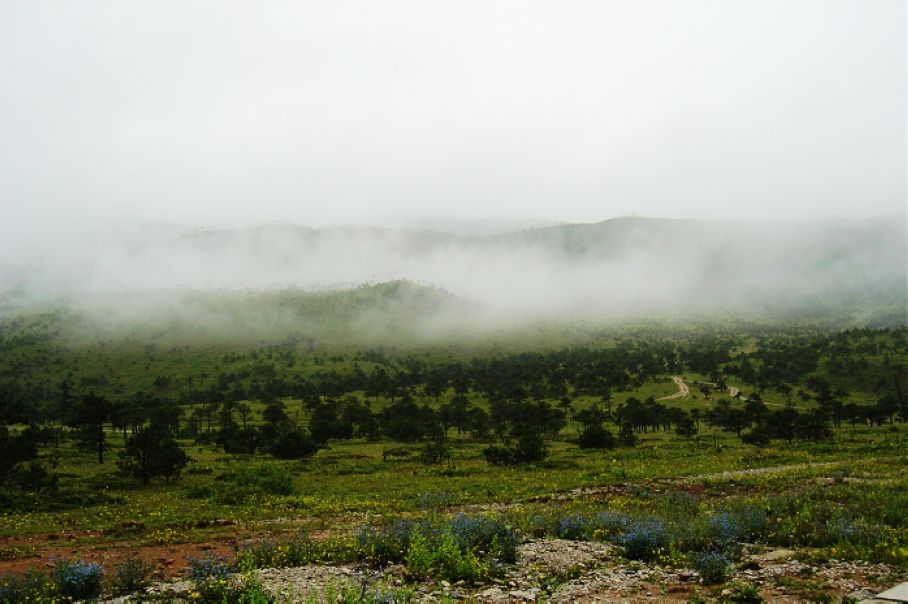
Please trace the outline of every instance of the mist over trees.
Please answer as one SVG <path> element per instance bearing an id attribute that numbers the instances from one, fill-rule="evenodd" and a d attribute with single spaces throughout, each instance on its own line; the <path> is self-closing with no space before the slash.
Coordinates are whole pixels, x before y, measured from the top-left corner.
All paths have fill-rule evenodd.
<path id="1" fill-rule="evenodd" d="M 269 315 L 261 322 L 300 326 L 318 322 L 334 302 L 329 293 L 365 285 L 411 282 L 385 297 L 352 296 L 343 304 L 347 328 L 365 333 L 400 308 L 417 321 L 411 330 L 432 337 L 541 320 L 576 321 L 705 314 L 783 319 L 795 317 L 830 318 L 841 322 L 897 324 L 905 318 L 905 229 L 904 220 L 871 220 L 830 223 L 711 223 L 706 221 L 622 218 L 591 224 L 567 224 L 492 235 L 468 236 L 417 230 L 357 227 L 316 229 L 287 224 L 160 235 L 157 231 L 134 240 L 81 241 L 49 250 L 38 264 L 10 265 L 0 272 L 0 292 L 6 313 L 25 308 L 67 307 L 83 311 L 109 325 L 130 326 L 181 321 L 207 325 L 215 332 L 239 319 L 245 327 L 256 327 L 252 308 Z M 310 294 L 303 303 L 294 299 L 302 291 Z"/>

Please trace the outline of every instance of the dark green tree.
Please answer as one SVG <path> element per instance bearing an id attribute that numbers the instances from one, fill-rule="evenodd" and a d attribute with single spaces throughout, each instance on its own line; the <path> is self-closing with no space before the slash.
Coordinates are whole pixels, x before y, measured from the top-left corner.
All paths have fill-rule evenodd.
<path id="1" fill-rule="evenodd" d="M 97 450 L 99 464 L 104 464 L 104 453 L 106 441 L 104 427 L 112 415 L 113 405 L 105 397 L 89 392 L 80 399 L 73 410 L 70 424 L 82 429 L 84 438 Z"/>
<path id="2" fill-rule="evenodd" d="M 155 477 L 163 477 L 168 482 L 172 479 L 177 477 L 188 462 L 189 458 L 166 428 L 159 425 L 151 425 L 139 428 L 137 432 L 127 440 L 124 450 L 119 454 L 118 465 L 123 472 L 147 485 Z"/>

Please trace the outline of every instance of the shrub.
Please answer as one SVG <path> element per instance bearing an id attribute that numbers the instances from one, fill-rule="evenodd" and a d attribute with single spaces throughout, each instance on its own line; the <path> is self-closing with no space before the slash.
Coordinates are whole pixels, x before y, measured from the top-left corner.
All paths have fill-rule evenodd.
<path id="1" fill-rule="evenodd" d="M 357 557 L 370 564 L 380 566 L 393 562 L 403 561 L 405 555 L 409 548 L 411 539 L 413 535 L 420 532 L 420 526 L 412 520 L 401 519 L 385 527 L 366 526 L 361 529 L 356 537 Z"/>
<path id="2" fill-rule="evenodd" d="M 423 580 L 429 577 L 433 563 L 433 554 L 428 543 L 424 537 L 417 532 L 411 539 L 404 559 L 407 577 L 412 580 Z"/>
<path id="3" fill-rule="evenodd" d="M 697 511 L 699 505 L 699 501 L 697 497 L 688 491 L 680 490 L 676 491 L 671 491 L 666 494 L 664 498 L 666 507 L 678 509 L 685 513 Z"/>
<path id="4" fill-rule="evenodd" d="M 190 485 L 183 489 L 181 494 L 184 498 L 191 499 L 206 499 L 212 496 L 214 491 L 209 484 L 200 484 L 198 485 Z"/>
<path id="5" fill-rule="evenodd" d="M 616 440 L 612 432 L 603 427 L 601 424 L 592 424 L 584 428 L 579 437 L 579 446 L 582 448 L 605 449 L 613 449 L 616 445 Z"/>
<path id="6" fill-rule="evenodd" d="M 489 574 L 489 567 L 481 561 L 472 549 L 462 549 L 453 534 L 445 533 L 433 556 L 433 565 L 437 570 L 441 578 L 454 582 L 462 580 L 471 583 L 486 578 Z"/>
<path id="7" fill-rule="evenodd" d="M 422 450 L 420 456 L 423 463 L 429 465 L 439 464 L 440 463 L 451 458 L 451 453 L 447 446 L 438 442 L 430 442 L 425 445 Z"/>
<path id="8" fill-rule="evenodd" d="M 557 536 L 562 539 L 579 540 L 585 539 L 587 534 L 587 524 L 584 516 L 580 515 L 575 515 L 560 519 L 557 529 Z"/>
<path id="9" fill-rule="evenodd" d="M 200 559 L 190 558 L 189 576 L 199 600 L 203 602 L 222 602 L 227 600 L 227 595 L 232 589 L 232 581 L 233 567 L 225 558 L 209 557 Z"/>
<path id="10" fill-rule="evenodd" d="M 30 569 L 22 576 L 10 576 L 0 577 L 0 602 L 19 602 L 32 601 L 37 602 L 52 601 L 56 591 L 53 580 L 46 573 Z"/>
<path id="11" fill-rule="evenodd" d="M 726 512 L 719 512 L 709 517 L 706 522 L 705 545 L 705 549 L 717 552 L 726 552 L 736 548 L 738 544 L 745 536 L 740 524 L 733 516 Z"/>
<path id="12" fill-rule="evenodd" d="M 613 542 L 620 541 L 624 534 L 630 526 L 630 521 L 628 517 L 622 514 L 610 511 L 605 511 L 597 514 L 590 520 L 590 527 L 593 537 L 597 539 Z"/>
<path id="13" fill-rule="evenodd" d="M 103 572 L 99 564 L 93 563 L 87 563 L 76 560 L 74 561 L 62 561 L 56 565 L 53 571 L 53 576 L 59 595 L 77 600 L 83 600 L 97 598 L 101 592 Z"/>
<path id="14" fill-rule="evenodd" d="M 731 594 L 727 597 L 727 601 L 740 604 L 759 604 L 764 601 L 757 587 L 749 584 L 739 584 L 734 587 Z"/>
<path id="15" fill-rule="evenodd" d="M 126 595 L 137 591 L 143 588 L 147 583 L 147 578 L 152 569 L 152 567 L 144 561 L 138 558 L 133 557 L 128 559 L 116 567 L 112 580 L 112 591 L 118 595 Z"/>
<path id="16" fill-rule="evenodd" d="M 194 582 L 208 579 L 212 577 L 223 578 L 230 576 L 233 572 L 233 567 L 226 558 L 214 557 L 208 557 L 204 558 L 189 558 L 189 579 Z"/>
<path id="17" fill-rule="evenodd" d="M 747 505 L 737 510 L 736 514 L 742 530 L 746 538 L 751 539 L 765 536 L 768 532 L 769 528 L 769 518 L 765 509 L 761 507 L 751 505 Z"/>
<path id="18" fill-rule="evenodd" d="M 490 446 L 483 449 L 482 453 L 487 462 L 491 465 L 511 465 L 535 463 L 543 460 L 549 455 L 538 427 L 528 424 L 517 424 L 512 431 L 517 440 L 509 446 Z"/>
<path id="19" fill-rule="evenodd" d="M 669 546 L 669 536 L 665 525 L 661 520 L 653 518 L 634 523 L 622 537 L 621 542 L 625 549 L 625 554 L 628 558 L 649 561 L 655 559 L 662 550 Z"/>
<path id="20" fill-rule="evenodd" d="M 620 439 L 623 446 L 628 447 L 635 447 L 638 441 L 638 438 L 633 428 L 630 424 L 625 423 L 621 425 L 620 432 Z"/>
<path id="21" fill-rule="evenodd" d="M 502 562 L 511 563 L 516 561 L 517 539 L 516 533 L 509 527 L 497 520 L 480 516 L 474 518 L 462 513 L 452 520 L 446 531 L 452 535 L 459 546 L 465 549 L 473 549 L 487 552 Z"/>
<path id="22" fill-rule="evenodd" d="M 417 507 L 421 509 L 438 509 L 443 508 L 451 504 L 452 500 L 451 494 L 446 492 L 440 493 L 425 493 L 420 495 L 417 501 Z"/>
<path id="23" fill-rule="evenodd" d="M 770 444 L 772 436 L 770 428 L 762 424 L 760 424 L 751 429 L 749 432 L 743 432 L 740 437 L 743 443 L 760 447 L 764 447 Z"/>
<path id="24" fill-rule="evenodd" d="M 312 456 L 318 451 L 319 447 L 318 443 L 313 439 L 307 431 L 301 428 L 293 429 L 280 432 L 274 439 L 270 447 L 270 452 L 274 457 L 282 459 L 304 459 Z"/>
<path id="25" fill-rule="evenodd" d="M 293 491 L 293 475 L 287 470 L 277 465 L 265 464 L 254 468 L 246 468 L 227 478 L 216 490 L 216 499 L 221 503 L 231 504 L 242 503 L 252 497 L 262 495 L 291 495 Z"/>
<path id="26" fill-rule="evenodd" d="M 704 552 L 691 555 L 692 568 L 700 574 L 702 581 L 706 584 L 716 584 L 725 582 L 728 578 L 730 567 L 730 562 L 723 554 L 716 552 Z"/>
<path id="27" fill-rule="evenodd" d="M 483 456 L 489 465 L 510 465 L 515 463 L 514 456 L 512 450 L 506 447 L 493 445 L 485 448 L 482 451 Z"/>
<path id="28" fill-rule="evenodd" d="M 837 543 L 847 543 L 856 541 L 860 537 L 860 533 L 856 526 L 849 520 L 842 516 L 837 516 L 827 521 L 826 526 L 826 530 L 832 542 Z"/>

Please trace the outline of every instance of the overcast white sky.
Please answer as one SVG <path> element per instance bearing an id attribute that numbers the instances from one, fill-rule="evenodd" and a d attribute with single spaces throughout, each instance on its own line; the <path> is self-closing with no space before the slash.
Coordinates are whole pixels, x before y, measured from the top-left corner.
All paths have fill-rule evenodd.
<path id="1" fill-rule="evenodd" d="M 268 1 L 34 1 L 0 2 L 0 239 L 0 252 L 25 241 L 50 243 L 61 226 L 132 221 L 222 224 L 284 220 L 308 224 L 393 222 L 412 215 L 507 216 L 590 222 L 624 214 L 727 219 L 789 219 L 872 216 L 905 212 L 906 17 L 904 0 L 602 1 Z"/>

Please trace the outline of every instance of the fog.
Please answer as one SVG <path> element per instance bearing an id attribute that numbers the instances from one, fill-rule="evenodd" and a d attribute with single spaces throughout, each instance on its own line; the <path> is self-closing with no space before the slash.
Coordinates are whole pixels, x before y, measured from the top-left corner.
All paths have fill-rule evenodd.
<path id="1" fill-rule="evenodd" d="M 580 1 L 566 6 L 548 2 L 269 2 L 266 6 L 227 1 L 124 3 L 41 1 L 0 5 L 0 290 L 9 309 L 61 296 L 80 301 L 120 300 L 119 311 L 137 317 L 179 312 L 188 292 L 321 291 L 404 279 L 445 290 L 445 325 L 476 324 L 737 311 L 757 314 L 794 307 L 847 317 L 905 317 L 906 79 L 906 10 L 901 0 Z M 634 216 L 697 220 L 690 222 L 632 220 Z"/>
<path id="2" fill-rule="evenodd" d="M 633 318 L 712 316 L 832 318 L 844 324 L 904 321 L 906 261 L 904 216 L 890 219 L 816 224 L 768 224 L 625 218 L 590 224 L 561 225 L 474 236 L 424 230 L 359 227 L 312 228 L 286 224 L 184 231 L 162 227 L 99 237 L 76 246 L 60 245 L 56 254 L 46 254 L 38 265 L 5 271 L 6 309 L 18 311 L 37 301 L 66 300 L 62 306 L 80 308 L 104 323 L 166 324 L 175 320 L 213 330 L 220 328 L 312 333 L 313 328 L 383 333 L 390 328 L 433 335 L 521 326 L 536 321 L 611 321 Z M 361 289 L 401 279 L 413 283 L 405 287 Z"/>

